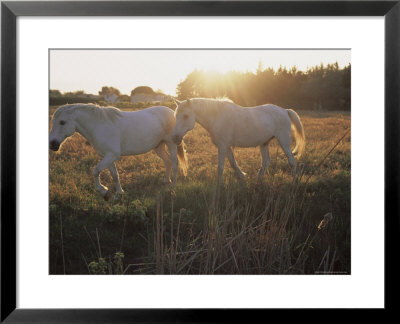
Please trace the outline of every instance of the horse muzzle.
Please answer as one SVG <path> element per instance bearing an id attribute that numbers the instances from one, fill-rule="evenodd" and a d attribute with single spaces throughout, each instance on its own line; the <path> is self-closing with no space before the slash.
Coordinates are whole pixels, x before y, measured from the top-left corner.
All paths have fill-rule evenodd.
<path id="1" fill-rule="evenodd" d="M 54 151 L 58 151 L 60 146 L 60 143 L 55 140 L 52 140 L 50 143 L 49 148 Z"/>

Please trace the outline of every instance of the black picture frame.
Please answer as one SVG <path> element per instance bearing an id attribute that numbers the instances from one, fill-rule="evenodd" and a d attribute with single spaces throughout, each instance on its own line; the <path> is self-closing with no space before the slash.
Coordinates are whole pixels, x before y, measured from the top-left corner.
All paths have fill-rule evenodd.
<path id="1" fill-rule="evenodd" d="M 399 148 L 400 56 L 400 0 L 394 1 L 154 1 L 130 1 L 126 2 L 98 1 L 83 2 L 32 1 L 5 1 L 1 3 L 1 321 L 8 323 L 77 323 L 100 322 L 105 323 L 150 322 L 229 322 L 238 320 L 239 314 L 256 318 L 262 310 L 191 310 L 96 309 L 16 309 L 16 303 L 16 175 L 16 42 L 17 38 L 16 19 L 20 16 L 385 16 L 385 22 L 385 310 L 395 309 L 397 305 L 394 295 L 398 286 L 397 271 L 393 263 L 399 253 L 395 250 L 398 244 L 399 224 L 399 158 L 400 152 Z M 366 163 L 371 152 L 366 152 Z"/>

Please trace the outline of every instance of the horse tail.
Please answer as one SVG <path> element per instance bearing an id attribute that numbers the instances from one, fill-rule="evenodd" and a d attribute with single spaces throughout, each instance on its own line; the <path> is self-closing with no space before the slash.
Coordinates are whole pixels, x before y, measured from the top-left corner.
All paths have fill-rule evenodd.
<path id="1" fill-rule="evenodd" d="M 295 135 L 296 145 L 293 151 L 293 154 L 297 154 L 297 158 L 301 156 L 304 150 L 305 144 L 305 135 L 303 126 L 298 115 L 295 111 L 291 109 L 287 109 L 288 115 L 292 122 L 292 127 L 294 130 Z"/>
<path id="2" fill-rule="evenodd" d="M 179 165 L 185 177 L 187 176 L 188 164 L 186 150 L 184 142 L 182 141 L 177 147 L 177 154 L 179 162 Z"/>

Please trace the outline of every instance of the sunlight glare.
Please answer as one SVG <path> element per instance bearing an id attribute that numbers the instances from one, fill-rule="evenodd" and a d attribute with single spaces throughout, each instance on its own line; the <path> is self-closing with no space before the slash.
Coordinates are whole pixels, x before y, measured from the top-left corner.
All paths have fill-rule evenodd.
<path id="1" fill-rule="evenodd" d="M 112 86 L 120 90 L 124 94 L 130 94 L 131 90 L 138 86 L 146 85 L 170 95 L 175 95 L 177 84 L 183 81 L 189 73 L 196 69 L 207 72 L 211 71 L 215 73 L 226 73 L 230 71 L 247 72 L 255 73 L 260 65 L 265 69 L 270 67 L 277 70 L 280 66 L 290 68 L 294 66 L 303 71 L 312 66 L 338 62 L 340 68 L 346 66 L 350 63 L 350 50 L 268 50 L 264 49 L 234 50 L 137 50 L 50 50 L 50 89 L 57 89 L 62 92 L 82 90 L 88 93 L 97 94 L 102 86 Z"/>

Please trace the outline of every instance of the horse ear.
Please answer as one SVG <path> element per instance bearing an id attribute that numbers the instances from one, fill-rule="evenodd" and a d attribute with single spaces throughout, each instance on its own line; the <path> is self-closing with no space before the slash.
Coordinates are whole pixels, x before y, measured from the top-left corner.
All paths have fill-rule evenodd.
<path id="1" fill-rule="evenodd" d="M 175 103 L 177 106 L 183 102 L 178 100 L 179 99 L 172 98 Z"/>

